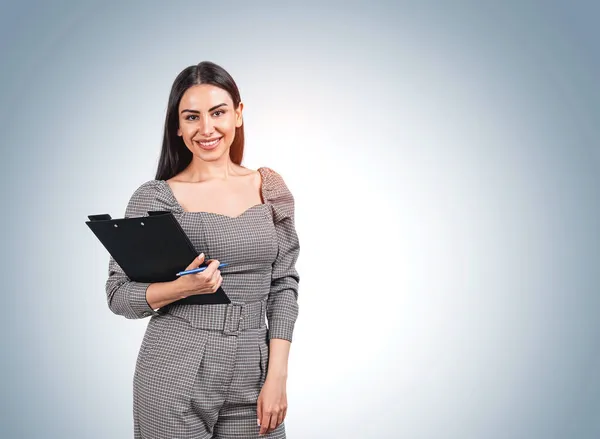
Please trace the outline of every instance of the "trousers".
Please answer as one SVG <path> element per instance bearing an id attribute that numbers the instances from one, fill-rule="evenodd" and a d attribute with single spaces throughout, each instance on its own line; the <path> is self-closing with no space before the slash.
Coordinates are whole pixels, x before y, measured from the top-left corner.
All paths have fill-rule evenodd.
<path id="1" fill-rule="evenodd" d="M 259 428 L 257 421 L 257 400 L 267 375 L 269 351 L 268 332 L 265 322 L 266 299 L 260 302 L 211 305 L 177 305 L 167 308 L 166 313 L 151 316 L 138 355 L 133 381 L 133 419 L 135 439 L 241 439 L 258 438 Z M 274 431 L 259 437 L 285 439 L 285 423 L 281 423 Z"/>

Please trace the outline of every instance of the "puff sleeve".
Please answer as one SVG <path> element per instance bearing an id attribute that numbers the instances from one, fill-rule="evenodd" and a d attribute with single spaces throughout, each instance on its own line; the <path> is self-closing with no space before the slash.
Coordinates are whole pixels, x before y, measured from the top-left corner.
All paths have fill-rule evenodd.
<path id="1" fill-rule="evenodd" d="M 112 256 L 110 256 L 108 268 L 108 278 L 105 285 L 108 305 L 109 309 L 114 313 L 125 317 L 129 319 L 137 319 L 159 314 L 151 308 L 146 299 L 146 291 L 150 283 L 146 283 L 131 281 Z M 155 193 L 155 181 L 148 181 L 140 186 L 133 194 L 128 203 L 125 213 L 125 218 L 147 216 Z"/>
<path id="2" fill-rule="evenodd" d="M 274 225 L 276 231 L 278 250 L 276 258 L 272 266 L 272 270 L 270 290 L 267 302 L 267 318 L 269 329 L 269 339 L 278 338 L 292 341 L 292 336 L 299 309 L 297 298 L 298 298 L 299 275 L 295 267 L 300 248 L 294 220 L 294 198 L 281 176 L 274 171 L 270 170 L 266 192 L 267 201 L 272 205 Z"/>

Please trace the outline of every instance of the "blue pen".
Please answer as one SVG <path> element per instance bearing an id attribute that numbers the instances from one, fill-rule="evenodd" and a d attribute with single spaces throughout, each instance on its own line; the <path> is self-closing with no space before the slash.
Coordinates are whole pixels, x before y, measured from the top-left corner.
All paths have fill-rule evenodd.
<path id="1" fill-rule="evenodd" d="M 203 267 L 201 267 L 190 270 L 182 271 L 176 274 L 179 276 L 190 274 L 198 273 L 203 271 L 207 268 L 209 267 L 205 266 Z M 228 265 L 227 263 L 222 263 L 217 267 L 220 268 L 221 268 Z"/>

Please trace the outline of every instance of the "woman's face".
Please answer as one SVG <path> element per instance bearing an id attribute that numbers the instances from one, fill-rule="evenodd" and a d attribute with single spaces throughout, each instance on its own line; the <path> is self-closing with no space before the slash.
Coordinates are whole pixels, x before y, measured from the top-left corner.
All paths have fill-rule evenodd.
<path id="1" fill-rule="evenodd" d="M 183 95 L 178 108 L 179 127 L 177 134 L 182 137 L 186 146 L 194 155 L 214 159 L 219 157 L 228 152 L 235 136 L 235 128 L 242 126 L 242 102 L 235 110 L 231 97 L 228 92 L 218 87 L 207 84 L 191 86 Z"/>

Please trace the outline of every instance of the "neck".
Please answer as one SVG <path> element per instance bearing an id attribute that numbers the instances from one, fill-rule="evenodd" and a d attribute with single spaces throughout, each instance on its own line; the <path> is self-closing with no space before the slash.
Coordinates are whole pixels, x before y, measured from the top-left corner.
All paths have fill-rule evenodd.
<path id="1" fill-rule="evenodd" d="M 232 176 L 237 175 L 236 168 L 238 166 L 233 163 L 228 155 L 224 155 L 221 159 L 213 161 L 205 161 L 194 156 L 190 164 L 185 171 L 186 178 L 188 181 L 199 182 L 213 180 L 227 180 Z"/>

